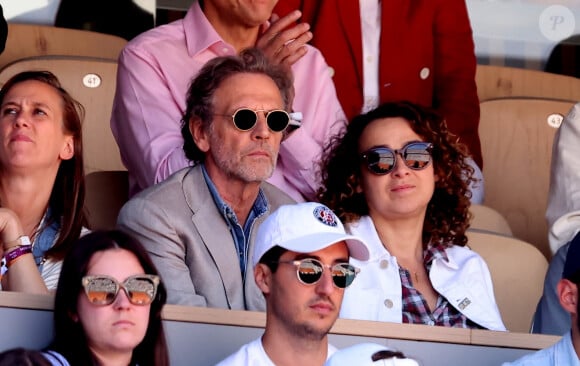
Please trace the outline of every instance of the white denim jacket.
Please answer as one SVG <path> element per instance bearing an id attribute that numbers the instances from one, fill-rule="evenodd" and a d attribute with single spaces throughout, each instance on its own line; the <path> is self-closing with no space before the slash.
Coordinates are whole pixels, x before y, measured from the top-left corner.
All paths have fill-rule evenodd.
<path id="1" fill-rule="evenodd" d="M 371 218 L 365 215 L 358 222 L 347 225 L 347 230 L 364 240 L 369 247 L 370 257 L 368 261 L 362 261 L 351 259 L 351 263 L 362 269 L 351 286 L 346 289 L 341 308 L 340 317 L 345 318 L 402 323 L 402 287 L 396 258 L 390 255 L 379 238 Z M 489 269 L 483 259 L 475 252 L 465 247 L 451 246 L 445 250 L 449 260 L 435 259 L 432 264 L 429 276 L 435 290 L 448 300 L 450 304 L 472 321 L 489 330 L 506 330 L 496 303 Z"/>

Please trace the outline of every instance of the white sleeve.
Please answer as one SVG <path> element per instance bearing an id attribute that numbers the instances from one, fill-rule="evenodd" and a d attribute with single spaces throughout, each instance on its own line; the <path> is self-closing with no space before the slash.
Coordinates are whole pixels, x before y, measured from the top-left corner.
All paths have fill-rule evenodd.
<path id="1" fill-rule="evenodd" d="M 550 185 L 546 215 L 550 232 L 549 239 L 552 254 L 556 252 L 560 246 L 570 241 L 580 227 L 580 158 L 580 103 L 577 103 L 564 119 L 554 138 L 552 150 L 552 156 L 550 178 Z"/>

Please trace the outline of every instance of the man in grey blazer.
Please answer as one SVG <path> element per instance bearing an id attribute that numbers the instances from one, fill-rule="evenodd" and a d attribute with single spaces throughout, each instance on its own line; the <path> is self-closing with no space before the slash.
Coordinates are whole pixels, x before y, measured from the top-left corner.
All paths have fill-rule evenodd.
<path id="1" fill-rule="evenodd" d="M 265 311 L 265 301 L 253 278 L 252 266 L 247 260 L 252 257 L 254 236 L 258 226 L 278 206 L 293 202 L 291 197 L 264 181 L 271 176 L 276 165 L 280 143 L 286 134 L 290 119 L 288 113 L 293 95 L 292 78 L 285 68 L 270 63 L 258 49 L 248 49 L 237 56 L 217 57 L 208 62 L 190 84 L 182 124 L 185 155 L 196 165 L 178 171 L 166 180 L 140 193 L 126 203 L 119 214 L 118 223 L 120 228 L 135 236 L 147 249 L 159 271 L 168 292 L 168 303 L 174 304 Z"/>

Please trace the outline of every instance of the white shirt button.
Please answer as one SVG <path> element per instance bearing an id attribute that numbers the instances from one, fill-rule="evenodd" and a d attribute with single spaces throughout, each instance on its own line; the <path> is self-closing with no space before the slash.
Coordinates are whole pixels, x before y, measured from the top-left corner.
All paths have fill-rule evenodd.
<path id="1" fill-rule="evenodd" d="M 423 80 L 427 79 L 429 77 L 430 73 L 430 72 L 429 68 L 425 67 L 421 69 L 420 74 L 420 78 Z"/>
<path id="2" fill-rule="evenodd" d="M 379 265 L 381 269 L 385 269 L 388 268 L 389 264 L 387 260 L 385 259 L 384 259 L 380 261 Z"/>
<path id="3" fill-rule="evenodd" d="M 334 68 L 330 67 L 328 67 L 329 74 L 331 78 L 335 75 L 335 72 Z"/>
<path id="4" fill-rule="evenodd" d="M 392 300 L 388 299 L 387 298 L 384 302 L 384 304 L 388 309 L 389 307 L 389 309 L 393 307 L 393 305 L 394 305 Z"/>
<path id="5" fill-rule="evenodd" d="M 368 56 L 366 59 L 366 62 L 370 62 L 369 63 L 373 62 L 373 60 L 372 56 Z"/>
<path id="6" fill-rule="evenodd" d="M 433 326 L 435 323 L 431 320 L 427 322 L 427 325 Z"/>

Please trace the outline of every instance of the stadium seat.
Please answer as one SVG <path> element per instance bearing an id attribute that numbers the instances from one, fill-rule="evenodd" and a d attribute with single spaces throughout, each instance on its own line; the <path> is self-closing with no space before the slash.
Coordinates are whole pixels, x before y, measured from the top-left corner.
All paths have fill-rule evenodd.
<path id="1" fill-rule="evenodd" d="M 542 71 L 501 66 L 483 65 L 477 65 L 476 78 L 477 89 L 480 102 L 491 100 L 498 98 L 513 97 L 521 97 L 542 98 L 564 100 L 580 101 L 580 79 L 572 76 L 560 75 Z"/>
<path id="2" fill-rule="evenodd" d="M 513 98 L 491 99 L 480 103 L 481 115 L 479 130 L 483 156 L 483 174 L 485 181 L 485 198 L 483 204 L 499 212 L 507 221 L 515 237 L 533 244 L 549 259 L 551 254 L 548 244 L 548 231 L 545 215 L 547 200 L 553 139 L 563 117 L 575 102 L 528 98 Z"/>
<path id="3" fill-rule="evenodd" d="M 117 61 L 120 52 L 127 43 L 125 39 L 118 36 L 89 31 L 31 24 L 8 23 L 8 36 L 4 52 L 0 54 L 0 68 L 4 67 L 10 63 L 20 59 L 31 57 L 52 55 L 61 56 L 78 56 L 99 58 Z"/>
<path id="4" fill-rule="evenodd" d="M 474 231 L 468 231 L 468 246 L 483 257 L 489 268 L 493 282 L 496 301 L 506 327 L 509 331 L 529 333 L 536 306 L 543 290 L 543 283 L 548 264 L 545 257 L 539 250 L 529 243 L 515 238 L 506 236 Z"/>
<path id="5" fill-rule="evenodd" d="M 104 229 L 111 229 L 115 228 L 118 214 L 122 206 L 128 199 L 128 175 L 127 171 L 96 171 L 86 175 L 86 189 L 85 208 L 87 216 L 89 228 L 93 230 Z"/>
<path id="6" fill-rule="evenodd" d="M 86 112 L 83 124 L 83 139 L 85 174 L 95 171 L 110 170 L 126 170 L 121 161 L 119 150 L 110 128 L 110 118 L 115 90 L 117 65 L 116 61 L 83 57 L 65 56 L 44 56 L 18 60 L 0 70 L 0 85 L 4 84 L 10 77 L 20 72 L 30 70 L 48 70 L 56 75 L 65 89 L 84 106 Z"/>
<path id="7" fill-rule="evenodd" d="M 470 229 L 504 235 L 512 236 L 513 234 L 508 222 L 498 211 L 490 207 L 483 205 L 471 204 L 470 211 L 473 216 L 470 227 Z"/>

